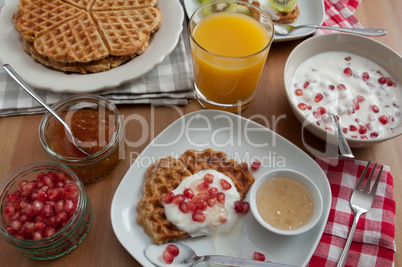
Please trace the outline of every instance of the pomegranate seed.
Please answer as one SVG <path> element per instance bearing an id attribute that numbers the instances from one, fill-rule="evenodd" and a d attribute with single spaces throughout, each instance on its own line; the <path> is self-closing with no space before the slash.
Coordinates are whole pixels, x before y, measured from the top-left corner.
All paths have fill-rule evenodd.
<path id="1" fill-rule="evenodd" d="M 350 61 L 351 59 L 351 57 L 349 56 L 347 57 L 345 57 L 346 62 L 347 61 Z"/>
<path id="2" fill-rule="evenodd" d="M 347 134 L 348 130 L 348 128 L 344 127 L 343 126 L 342 130 L 344 134 Z"/>
<path id="3" fill-rule="evenodd" d="M 301 89 L 297 89 L 296 88 L 295 93 L 297 96 L 302 96 L 303 95 L 303 91 Z"/>
<path id="4" fill-rule="evenodd" d="M 32 205 L 33 205 L 33 209 L 36 214 L 40 214 L 44 205 L 43 202 L 42 202 L 39 200 L 35 200 Z"/>
<path id="5" fill-rule="evenodd" d="M 208 208 L 208 204 L 205 202 L 207 201 L 204 202 L 199 204 L 199 211 L 204 211 Z"/>
<path id="6" fill-rule="evenodd" d="M 367 130 L 366 126 L 360 125 L 359 126 L 359 132 L 360 134 L 364 134 L 368 131 Z"/>
<path id="7" fill-rule="evenodd" d="M 303 86 L 304 90 L 305 89 L 309 86 L 310 82 L 306 81 Z"/>
<path id="8" fill-rule="evenodd" d="M 169 244 L 168 246 L 167 244 L 166 250 L 170 252 L 174 257 L 177 257 L 178 256 L 180 251 L 178 247 L 177 246 L 173 244 Z"/>
<path id="9" fill-rule="evenodd" d="M 315 118 L 319 118 L 320 116 L 320 115 L 317 111 L 313 111 L 313 115 Z"/>
<path id="10" fill-rule="evenodd" d="M 56 215 L 56 222 L 59 223 L 66 222 L 70 219 L 69 218 L 68 214 L 64 211 L 60 212 L 60 213 Z"/>
<path id="11" fill-rule="evenodd" d="M 23 210 L 26 215 L 29 216 L 34 216 L 35 214 L 35 210 L 34 212 L 32 204 L 27 204 L 27 206 L 23 209 L 25 210 Z"/>
<path id="12" fill-rule="evenodd" d="M 379 133 L 375 131 L 374 131 L 370 133 L 370 137 L 375 138 L 379 136 Z"/>
<path id="13" fill-rule="evenodd" d="M 10 225 L 11 227 L 14 231 L 18 231 L 22 226 L 22 222 L 18 220 L 13 220 Z"/>
<path id="14" fill-rule="evenodd" d="M 183 194 L 186 198 L 191 199 L 194 197 L 194 191 L 190 188 L 186 188 L 183 192 Z"/>
<path id="15" fill-rule="evenodd" d="M 366 81 L 370 79 L 368 78 L 370 78 L 368 73 L 366 72 L 365 71 L 362 75 L 363 80 Z"/>
<path id="16" fill-rule="evenodd" d="M 307 106 L 305 103 L 299 103 L 298 106 L 299 109 L 302 110 L 306 110 Z"/>
<path id="17" fill-rule="evenodd" d="M 173 192 L 171 192 L 167 193 L 163 198 L 162 201 L 166 204 L 171 204 L 175 195 L 174 194 Z"/>
<path id="18" fill-rule="evenodd" d="M 76 206 L 73 201 L 69 200 L 66 200 L 65 203 L 64 208 L 66 212 L 71 213 L 75 211 L 76 210 Z"/>
<path id="19" fill-rule="evenodd" d="M 321 115 L 325 115 L 323 114 L 327 113 L 327 110 L 323 107 L 319 107 L 317 110 L 317 112 Z"/>
<path id="20" fill-rule="evenodd" d="M 386 78 L 385 77 L 381 77 L 378 79 L 378 83 L 381 84 L 386 84 Z"/>
<path id="21" fill-rule="evenodd" d="M 336 89 L 335 88 L 335 86 L 333 85 L 329 85 L 329 89 L 332 90 Z"/>
<path id="22" fill-rule="evenodd" d="M 250 204 L 248 202 L 244 201 L 243 203 L 242 201 L 243 210 L 244 211 L 241 213 L 246 214 L 249 212 L 250 208 Z"/>
<path id="23" fill-rule="evenodd" d="M 56 171 L 55 174 L 57 182 L 58 181 L 65 182 L 68 178 L 66 174 L 60 171 Z"/>
<path id="24" fill-rule="evenodd" d="M 3 215 L 10 216 L 14 215 L 15 211 L 15 207 L 13 206 L 9 206 L 5 208 L 3 212 L 5 214 Z"/>
<path id="25" fill-rule="evenodd" d="M 43 172 L 41 172 L 37 174 L 36 180 L 39 182 L 43 182 L 43 177 L 44 179 L 45 173 Z"/>
<path id="26" fill-rule="evenodd" d="M 206 202 L 206 203 L 208 207 L 211 207 L 215 206 L 216 202 L 216 200 L 214 199 L 208 199 Z"/>
<path id="27" fill-rule="evenodd" d="M 188 213 L 188 203 L 186 202 L 182 202 L 184 203 L 180 203 L 179 206 L 179 210 L 183 213 Z"/>
<path id="28" fill-rule="evenodd" d="M 165 250 L 166 251 L 164 251 L 162 256 L 165 263 L 168 264 L 172 264 L 174 259 L 174 257 L 170 252 Z"/>
<path id="29" fill-rule="evenodd" d="M 188 211 L 193 213 L 197 211 L 198 211 L 199 207 L 199 204 L 197 203 L 192 202 L 188 202 L 187 205 Z"/>
<path id="30" fill-rule="evenodd" d="M 361 95 L 357 95 L 356 100 L 360 102 L 363 102 L 365 99 L 365 97 Z"/>
<path id="31" fill-rule="evenodd" d="M 350 131 L 357 131 L 357 127 L 354 125 L 350 125 L 349 128 Z"/>
<path id="32" fill-rule="evenodd" d="M 359 110 L 360 109 L 360 105 L 358 100 L 354 99 L 353 98 L 353 102 L 355 105 L 355 110 Z"/>
<path id="33" fill-rule="evenodd" d="M 377 113 L 381 110 L 380 109 L 378 106 L 374 105 L 371 106 L 371 107 L 373 111 L 373 112 Z"/>
<path id="34" fill-rule="evenodd" d="M 49 227 L 47 227 L 44 232 L 44 237 L 47 237 L 52 235 L 57 231 L 53 228 Z"/>
<path id="35" fill-rule="evenodd" d="M 196 194 L 192 200 L 192 202 L 196 203 L 200 205 L 204 203 L 209 197 L 209 193 L 207 192 L 204 192 Z"/>
<path id="36" fill-rule="evenodd" d="M 46 228 L 46 224 L 43 222 L 35 222 L 34 227 L 35 230 L 38 231 L 39 231 L 43 232 Z"/>
<path id="37" fill-rule="evenodd" d="M 220 183 L 222 187 L 223 190 L 229 190 L 232 186 L 228 181 L 224 179 L 220 179 Z"/>
<path id="38" fill-rule="evenodd" d="M 323 95 L 320 93 L 318 93 L 315 97 L 314 101 L 317 103 L 321 101 L 323 99 Z"/>
<path id="39" fill-rule="evenodd" d="M 209 197 L 213 199 L 217 197 L 219 190 L 215 187 L 211 187 L 213 188 L 208 189 L 208 193 Z"/>
<path id="40" fill-rule="evenodd" d="M 339 84 L 338 86 L 337 84 L 337 89 L 341 90 L 345 90 L 346 88 L 347 87 L 343 84 Z"/>
<path id="41" fill-rule="evenodd" d="M 225 202 L 225 194 L 223 192 L 219 192 L 217 196 L 217 201 L 220 203 L 224 204 Z"/>
<path id="42" fill-rule="evenodd" d="M 30 181 L 25 180 L 21 180 L 18 185 L 19 190 L 22 191 L 23 191 L 23 189 L 24 185 L 28 183 Z"/>
<path id="43" fill-rule="evenodd" d="M 251 169 L 254 171 L 258 170 L 261 165 L 261 162 L 258 160 L 254 161 L 253 161 L 251 165 Z"/>
<path id="44" fill-rule="evenodd" d="M 344 71 L 343 71 L 346 76 L 351 77 L 353 74 L 352 70 L 349 68 L 345 68 Z"/>
<path id="45" fill-rule="evenodd" d="M 195 211 L 192 215 L 192 217 L 193 221 L 201 223 L 204 222 L 206 217 L 205 216 L 202 212 L 198 211 L 196 213 Z"/>
<path id="46" fill-rule="evenodd" d="M 394 84 L 394 83 L 390 77 L 386 77 L 386 84 L 389 86 L 393 86 Z"/>
<path id="47" fill-rule="evenodd" d="M 66 185 L 64 188 L 64 193 L 67 194 L 74 194 L 78 192 L 78 187 L 74 184 L 68 184 L 70 185 Z"/>
<path id="48" fill-rule="evenodd" d="M 212 183 L 214 179 L 214 176 L 211 174 L 206 174 L 206 176 L 205 174 L 203 178 L 204 180 L 204 181 L 208 183 Z"/>
<path id="49" fill-rule="evenodd" d="M 25 232 L 30 233 L 36 232 L 35 231 L 35 223 L 31 222 L 25 222 L 23 226 Z"/>
<path id="50" fill-rule="evenodd" d="M 254 252 L 253 256 L 254 260 L 259 261 L 265 261 L 265 255 L 261 253 L 257 252 Z"/>
<path id="51" fill-rule="evenodd" d="M 19 199 L 19 196 L 17 194 L 13 193 L 9 194 L 7 194 L 6 197 L 6 201 L 13 203 Z"/>
<path id="52" fill-rule="evenodd" d="M 221 216 L 220 218 L 219 216 L 219 222 L 222 224 L 227 222 L 228 220 L 228 219 Z"/>
<path id="53" fill-rule="evenodd" d="M 244 208 L 243 207 L 241 201 L 235 201 L 234 204 L 234 208 L 237 213 L 243 213 Z"/>
<path id="54" fill-rule="evenodd" d="M 50 189 L 54 187 L 54 183 L 53 182 L 50 178 L 49 176 L 45 176 L 43 179 L 43 183 L 50 188 Z"/>
<path id="55" fill-rule="evenodd" d="M 61 213 L 59 212 L 64 211 L 65 207 L 65 205 L 64 200 L 59 200 L 55 205 L 54 210 L 56 214 Z"/>
<path id="56" fill-rule="evenodd" d="M 379 120 L 383 125 L 387 124 L 389 119 L 388 118 L 386 115 L 382 115 L 379 119 Z"/>
<path id="57" fill-rule="evenodd" d="M 57 225 L 56 217 L 54 216 L 52 216 L 45 221 L 47 227 L 50 227 L 55 228 Z"/>
<path id="58" fill-rule="evenodd" d="M 49 205 L 47 204 L 43 206 L 42 211 L 42 216 L 45 217 L 49 217 L 53 215 L 54 215 L 54 213 L 53 208 Z"/>
<path id="59" fill-rule="evenodd" d="M 361 139 L 367 139 L 369 138 L 365 135 L 363 135 L 362 134 Z"/>
<path id="60" fill-rule="evenodd" d="M 201 183 L 197 185 L 197 189 L 200 191 L 207 191 L 210 187 L 209 183 L 205 181 L 201 182 Z"/>
<path id="61" fill-rule="evenodd" d="M 48 189 L 47 192 L 48 198 L 50 201 L 54 201 L 57 202 L 59 200 L 60 196 L 60 189 L 58 188 L 54 188 L 52 189 Z"/>
<path id="62" fill-rule="evenodd" d="M 32 236 L 33 240 L 38 240 L 43 238 L 43 236 L 42 232 L 38 231 L 37 231 L 33 233 Z"/>
<path id="63" fill-rule="evenodd" d="M 178 194 L 174 196 L 173 199 L 173 204 L 178 205 L 184 202 L 185 200 L 185 198 L 183 194 Z"/>

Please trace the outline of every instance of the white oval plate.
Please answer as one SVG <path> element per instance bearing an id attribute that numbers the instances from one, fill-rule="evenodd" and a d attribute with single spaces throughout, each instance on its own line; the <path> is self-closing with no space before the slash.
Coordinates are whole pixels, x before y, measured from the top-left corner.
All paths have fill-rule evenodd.
<path id="1" fill-rule="evenodd" d="M 159 29 L 150 39 L 149 46 L 144 54 L 118 67 L 105 72 L 86 74 L 67 74 L 63 72 L 53 70 L 44 66 L 32 59 L 29 55 L 24 52 L 20 35 L 11 20 L 12 14 L 17 11 L 19 1 L 7 1 L 0 14 L 0 62 L 3 64 L 9 63 L 26 83 L 35 88 L 49 90 L 56 92 L 83 93 L 93 92 L 118 86 L 124 83 L 135 79 L 145 74 L 158 64 L 162 62 L 166 56 L 170 54 L 176 46 L 183 28 L 184 12 L 179 0 L 159 0 L 157 6 L 162 13 L 163 21 Z"/>
<path id="2" fill-rule="evenodd" d="M 300 10 L 300 14 L 295 22 L 290 25 L 312 24 L 321 25 L 324 20 L 325 12 L 323 0 L 299 0 L 298 3 Z M 274 37 L 274 42 L 288 41 L 302 38 L 309 35 L 314 33 L 317 29 L 300 29 L 286 36 L 276 35 Z M 184 4 L 187 15 L 189 18 L 193 14 L 196 9 L 202 5 L 198 0 L 184 0 Z"/>
<path id="3" fill-rule="evenodd" d="M 319 242 L 325 227 L 331 206 L 331 192 L 327 177 L 315 161 L 292 143 L 267 128 L 245 118 L 227 112 L 211 110 L 202 110 L 185 115 L 171 124 L 146 147 L 129 169 L 116 190 L 111 207 L 111 220 L 113 229 L 117 238 L 127 251 L 143 266 L 152 266 L 143 253 L 145 248 L 153 242 L 136 221 L 137 214 L 136 205 L 143 195 L 142 188 L 146 171 L 150 164 L 161 157 L 171 156 L 178 157 L 188 149 L 203 150 L 207 148 L 222 151 L 235 160 L 250 163 L 256 159 L 260 159 L 262 163 L 261 167 L 253 173 L 256 179 L 268 171 L 278 167 L 281 163 L 285 162 L 285 167 L 301 172 L 310 178 L 320 190 L 323 198 L 323 211 L 319 221 L 311 230 L 296 236 L 282 236 L 269 232 L 258 223 L 251 213 L 246 215 L 240 237 L 236 239 L 236 235 L 232 233 L 231 237 L 219 240 L 219 245 L 226 249 L 225 253 L 216 251 L 210 239 L 206 237 L 188 238 L 179 241 L 194 248 L 198 255 L 213 254 L 217 253 L 225 254 L 229 251 L 236 256 L 251 259 L 255 250 L 265 254 L 267 260 L 298 266 L 306 266 L 314 252 Z M 249 201 L 249 195 L 245 200 Z"/>

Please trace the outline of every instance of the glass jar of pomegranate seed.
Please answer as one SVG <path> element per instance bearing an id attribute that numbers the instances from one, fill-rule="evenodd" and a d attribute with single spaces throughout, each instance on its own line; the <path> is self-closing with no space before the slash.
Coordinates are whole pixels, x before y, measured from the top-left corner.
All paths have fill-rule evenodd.
<path id="1" fill-rule="evenodd" d="M 119 164 L 124 157 L 124 126 L 121 118 L 116 106 L 106 99 L 96 95 L 74 95 L 60 101 L 53 105 L 53 109 L 63 118 L 70 127 L 75 136 L 81 141 L 80 147 L 91 155 L 86 155 L 74 146 L 61 123 L 48 112 L 43 117 L 39 127 L 39 136 L 42 147 L 49 158 L 65 165 L 72 169 L 82 181 L 87 182 L 95 181 L 105 176 L 114 170 Z"/>
<path id="2" fill-rule="evenodd" d="M 21 254 L 29 258 L 40 260 L 46 260 L 61 257 L 75 248 L 87 234 L 90 228 L 92 220 L 92 206 L 90 200 L 87 196 L 83 183 L 71 169 L 55 162 L 42 161 L 32 163 L 24 166 L 11 173 L 0 186 L 0 209 L 1 213 L 0 224 L 0 233 L 6 240 L 17 248 Z"/>

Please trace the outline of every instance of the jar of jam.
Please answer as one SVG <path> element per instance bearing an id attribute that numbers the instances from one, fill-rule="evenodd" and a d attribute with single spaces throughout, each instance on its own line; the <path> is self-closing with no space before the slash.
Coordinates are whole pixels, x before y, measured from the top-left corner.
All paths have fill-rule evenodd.
<path id="1" fill-rule="evenodd" d="M 116 106 L 106 99 L 100 96 L 94 95 L 73 95 L 56 103 L 52 107 L 66 122 L 70 127 L 75 136 L 81 141 L 81 146 L 89 155 L 84 154 L 72 143 L 65 129 L 59 121 L 53 117 L 51 113 L 47 112 L 42 119 L 39 128 L 39 136 L 42 147 L 49 158 L 65 165 L 72 169 L 82 181 L 87 182 L 95 181 L 105 176 L 114 170 L 124 157 L 124 126 L 121 118 Z"/>

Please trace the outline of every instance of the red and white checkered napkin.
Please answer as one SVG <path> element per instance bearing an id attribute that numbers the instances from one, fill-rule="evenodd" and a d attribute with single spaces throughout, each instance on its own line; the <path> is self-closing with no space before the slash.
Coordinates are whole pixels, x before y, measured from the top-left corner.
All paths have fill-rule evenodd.
<path id="1" fill-rule="evenodd" d="M 364 28 L 353 15 L 355 12 L 358 6 L 362 0 L 324 0 L 325 14 L 324 21 L 322 25 L 326 26 L 330 26 L 348 28 Z M 317 30 L 314 34 L 319 34 L 328 32 L 332 32 L 328 30 Z"/>
<path id="2" fill-rule="evenodd" d="M 373 266 L 384 267 L 393 265 L 396 248 L 394 240 L 395 236 L 395 201 L 394 194 L 393 179 L 388 166 L 384 166 L 384 168 L 371 209 L 360 217 L 357 226 L 346 262 L 346 266 Z M 325 229 L 317 248 L 310 261 L 308 266 L 312 267 L 319 266 L 336 266 L 346 242 L 353 220 L 353 212 L 350 207 L 349 201 L 356 183 L 363 171 L 367 163 L 362 161 L 337 159 L 315 159 L 326 174 L 330 184 L 332 195 L 331 209 Z M 373 178 L 374 180 L 380 167 L 378 164 Z M 372 170 L 374 164 L 372 163 L 366 175 Z"/>

